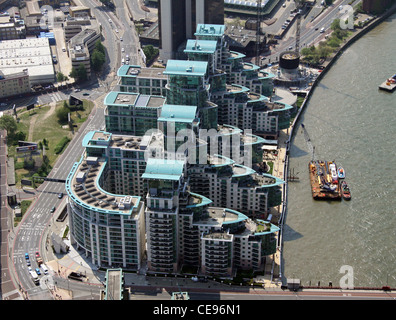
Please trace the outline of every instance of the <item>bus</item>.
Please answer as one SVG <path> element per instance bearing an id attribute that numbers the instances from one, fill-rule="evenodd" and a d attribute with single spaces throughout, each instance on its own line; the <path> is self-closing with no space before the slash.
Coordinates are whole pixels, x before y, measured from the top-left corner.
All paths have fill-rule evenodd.
<path id="1" fill-rule="evenodd" d="M 39 283 L 39 278 L 36 272 L 32 270 L 33 271 L 29 271 L 33 281 L 37 286 Z"/>

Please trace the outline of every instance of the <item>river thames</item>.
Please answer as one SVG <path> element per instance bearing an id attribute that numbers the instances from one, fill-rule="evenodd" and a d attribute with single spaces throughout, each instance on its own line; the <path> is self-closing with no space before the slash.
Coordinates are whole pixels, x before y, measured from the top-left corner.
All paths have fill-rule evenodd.
<path id="1" fill-rule="evenodd" d="M 327 286 L 331 281 L 333 286 L 340 286 L 346 267 L 354 281 L 349 280 L 347 285 L 357 287 L 381 287 L 385 284 L 396 288 L 396 92 L 390 93 L 378 90 L 378 86 L 386 79 L 396 74 L 396 15 L 394 15 L 357 41 L 344 52 L 323 78 L 316 88 L 299 121 L 290 151 L 290 167 L 299 178 L 299 182 L 289 182 L 288 206 L 284 230 L 283 261 L 285 278 L 299 278 L 303 286 L 315 285 Z M 313 201 L 311 193 L 308 170 L 308 164 L 312 157 L 301 129 L 303 122 L 315 148 L 315 158 L 319 160 L 334 160 L 345 169 L 347 182 L 351 190 L 352 199 L 348 201 Z"/>

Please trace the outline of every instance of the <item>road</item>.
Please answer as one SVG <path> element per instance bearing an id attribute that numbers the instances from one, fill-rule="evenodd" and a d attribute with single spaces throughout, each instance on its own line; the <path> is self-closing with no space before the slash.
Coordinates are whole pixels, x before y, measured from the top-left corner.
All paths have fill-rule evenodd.
<path id="1" fill-rule="evenodd" d="M 38 286 L 33 283 L 26 264 L 25 253 L 29 253 L 32 269 L 36 268 L 35 254 L 37 250 L 43 256 L 49 226 L 56 219 L 65 203 L 66 197 L 59 199 L 57 195 L 61 192 L 65 193 L 64 183 L 45 182 L 37 189 L 38 197 L 16 229 L 11 230 L 9 239 L 11 244 L 10 253 L 13 269 L 14 281 L 22 290 L 29 299 L 49 300 L 54 298 L 46 287 Z M 105 40 L 109 67 L 104 72 L 98 84 L 92 83 L 80 87 L 81 91 L 77 93 L 72 89 L 34 97 L 29 99 L 36 99 L 36 103 L 43 104 L 65 99 L 72 93 L 81 98 L 87 98 L 98 101 L 98 105 L 102 104 L 103 95 L 109 91 L 115 79 L 115 72 L 120 64 L 120 41 L 115 28 L 124 28 L 113 13 L 106 10 L 94 0 L 83 0 L 84 4 L 92 8 L 95 16 L 101 24 Z M 86 123 L 79 130 L 65 151 L 57 161 L 48 178 L 66 179 L 75 161 L 79 160 L 83 151 L 82 140 L 86 133 L 92 130 L 99 129 L 104 126 L 104 109 L 100 107 L 94 109 Z M 15 102 L 21 105 L 27 101 L 23 98 Z M 56 206 L 56 211 L 52 214 L 49 209 Z M 135 38 L 131 37 L 125 42 L 129 44 Z M 10 292 L 16 290 L 12 288 Z"/>
<path id="2" fill-rule="evenodd" d="M 325 9 L 320 15 L 316 16 L 316 12 L 311 12 L 301 21 L 300 42 L 300 50 L 305 47 L 309 47 L 325 39 L 326 35 L 331 32 L 330 27 L 335 18 L 339 18 L 343 15 L 339 8 L 342 4 L 342 6 L 348 5 L 350 1 L 346 0 L 336 0 L 334 4 Z M 279 55 L 290 48 L 295 49 L 295 45 L 296 37 L 295 38 L 296 30 L 295 25 L 291 26 L 283 40 L 280 40 L 278 45 L 272 50 L 270 55 L 265 56 L 261 63 L 273 63 L 279 61 Z M 290 15 L 290 11 L 294 9 L 294 4 L 291 4 L 286 9 L 291 9 L 282 14 L 274 28 L 280 29 L 280 27 Z M 324 28 L 325 32 L 321 33 L 320 30 Z M 271 30 L 276 33 L 276 30 Z M 355 1 L 357 4 L 359 1 Z"/>

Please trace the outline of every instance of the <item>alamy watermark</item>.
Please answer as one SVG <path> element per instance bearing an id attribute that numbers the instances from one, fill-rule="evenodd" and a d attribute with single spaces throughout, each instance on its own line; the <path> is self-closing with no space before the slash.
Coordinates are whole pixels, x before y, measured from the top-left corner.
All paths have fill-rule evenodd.
<path id="1" fill-rule="evenodd" d="M 159 129 L 153 129 L 149 130 L 145 133 L 144 138 L 150 141 L 144 155 L 146 160 L 149 158 L 180 160 L 186 160 L 188 164 L 208 164 L 208 157 L 215 157 L 220 156 L 226 158 L 231 159 L 233 163 L 250 167 L 252 166 L 253 152 L 253 144 L 255 137 L 250 129 L 245 129 L 243 134 L 238 130 L 233 131 L 233 127 L 224 132 L 213 129 L 201 129 L 197 132 L 191 129 L 185 129 L 175 130 L 175 123 L 168 123 L 164 132 Z"/>
<path id="2" fill-rule="evenodd" d="M 354 289 L 354 276 L 353 267 L 348 265 L 342 265 L 339 271 L 341 274 L 345 274 L 341 277 L 339 284 L 341 289 Z"/>

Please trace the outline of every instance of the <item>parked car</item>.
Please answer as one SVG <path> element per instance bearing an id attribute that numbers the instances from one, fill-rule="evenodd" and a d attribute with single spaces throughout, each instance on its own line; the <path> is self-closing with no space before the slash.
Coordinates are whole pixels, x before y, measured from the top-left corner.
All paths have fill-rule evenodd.
<path id="1" fill-rule="evenodd" d="M 51 213 L 55 212 L 56 208 L 57 207 L 53 206 L 50 211 Z"/>
<path id="2" fill-rule="evenodd" d="M 58 196 L 59 199 L 63 198 L 63 193 L 59 193 Z"/>

